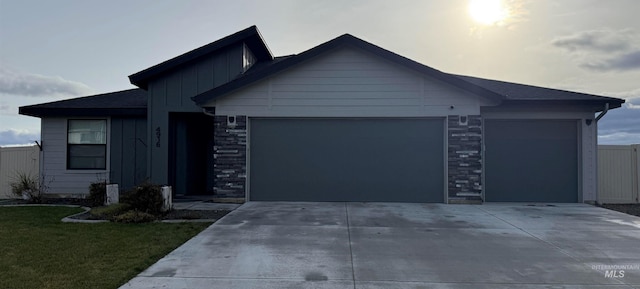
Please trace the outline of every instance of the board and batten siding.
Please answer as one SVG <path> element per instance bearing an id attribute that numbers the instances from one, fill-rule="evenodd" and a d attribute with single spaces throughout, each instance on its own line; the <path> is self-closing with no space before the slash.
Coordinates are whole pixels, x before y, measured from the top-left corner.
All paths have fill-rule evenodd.
<path id="1" fill-rule="evenodd" d="M 168 183 L 170 114 L 171 112 L 202 113 L 202 109 L 193 102 L 192 97 L 230 81 L 242 73 L 244 69 L 252 65 L 251 61 L 256 61 L 246 52 L 244 43 L 239 43 L 214 54 L 193 62 L 150 81 L 148 89 L 149 93 L 148 108 L 148 137 L 147 142 L 151 148 L 147 160 L 151 182 L 163 184 Z"/>
<path id="2" fill-rule="evenodd" d="M 106 170 L 68 170 L 66 162 L 67 154 L 67 126 L 68 118 L 42 118 L 41 123 L 42 135 L 42 147 L 41 172 L 40 176 L 44 184 L 48 186 L 47 193 L 67 195 L 73 195 L 88 194 L 88 188 L 90 183 L 98 181 L 109 181 L 109 164 L 108 160 Z M 108 118 L 86 118 L 78 117 L 72 119 L 107 119 L 107 135 L 110 135 L 110 123 Z M 110 156 L 109 145 L 107 145 L 107 158 Z M 109 138 L 106 143 L 109 144 Z"/>
<path id="3" fill-rule="evenodd" d="M 145 181 L 147 174 L 146 162 L 147 148 L 146 140 L 147 124 L 145 117 L 133 118 L 134 117 L 121 118 L 114 118 L 111 119 L 111 130 L 109 143 L 110 147 L 110 183 L 118 184 L 120 189 L 127 190 Z"/>
<path id="4" fill-rule="evenodd" d="M 265 117 L 442 117 L 449 115 L 479 115 L 481 105 L 491 105 L 489 101 L 433 78 L 418 73 L 356 48 L 343 48 L 317 57 L 245 88 L 205 104 L 204 107 L 215 107 L 217 115 L 241 115 Z"/>

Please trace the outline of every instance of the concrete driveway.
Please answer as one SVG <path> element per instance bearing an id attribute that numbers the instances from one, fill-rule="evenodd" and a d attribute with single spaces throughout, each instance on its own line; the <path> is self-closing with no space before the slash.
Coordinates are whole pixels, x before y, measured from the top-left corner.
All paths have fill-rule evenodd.
<path id="1" fill-rule="evenodd" d="M 523 204 L 448 205 L 441 204 L 249 202 L 243 205 L 159 261 L 120 288 L 509 288 L 640 288 L 640 218 L 582 204 L 542 205 L 530 206 Z"/>

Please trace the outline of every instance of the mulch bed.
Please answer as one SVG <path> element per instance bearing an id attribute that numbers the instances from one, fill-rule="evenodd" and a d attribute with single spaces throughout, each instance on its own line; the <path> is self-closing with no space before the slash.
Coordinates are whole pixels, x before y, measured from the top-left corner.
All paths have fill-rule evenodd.
<path id="1" fill-rule="evenodd" d="M 231 211 L 225 210 L 172 210 L 162 216 L 161 216 L 160 220 L 217 220 L 221 218 Z M 73 219 L 84 220 L 95 220 L 97 219 L 88 212 L 81 214 L 70 217 Z"/>
<path id="2" fill-rule="evenodd" d="M 602 204 L 598 206 L 608 209 L 613 210 L 631 215 L 638 216 L 640 217 L 640 204 Z"/>

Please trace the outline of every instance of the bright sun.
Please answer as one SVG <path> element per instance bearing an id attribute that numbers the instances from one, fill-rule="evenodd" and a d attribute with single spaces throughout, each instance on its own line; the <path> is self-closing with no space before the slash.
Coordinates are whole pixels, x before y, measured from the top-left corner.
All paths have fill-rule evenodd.
<path id="1" fill-rule="evenodd" d="M 477 22 L 481 24 L 487 25 L 491 25 L 498 24 L 505 21 L 509 16 L 509 12 L 507 8 L 504 4 L 502 0 L 470 0 L 468 7 L 468 12 L 473 19 Z"/>

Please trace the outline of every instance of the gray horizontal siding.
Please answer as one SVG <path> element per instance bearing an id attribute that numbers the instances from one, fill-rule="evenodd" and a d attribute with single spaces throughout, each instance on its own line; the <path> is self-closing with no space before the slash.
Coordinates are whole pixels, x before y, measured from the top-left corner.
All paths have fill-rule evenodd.
<path id="1" fill-rule="evenodd" d="M 43 171 L 40 176 L 48 187 L 47 193 L 60 194 L 88 194 L 89 183 L 101 180 L 108 180 L 108 166 L 106 170 L 66 170 L 67 122 L 67 118 L 42 118 L 42 140 L 43 150 L 41 164 Z M 109 147 L 107 151 L 109 156 Z"/>
<path id="2" fill-rule="evenodd" d="M 229 115 L 237 114 L 252 116 L 388 116 L 445 116 L 451 114 L 479 114 L 479 107 L 489 103 L 448 84 L 416 73 L 405 68 L 356 49 L 342 49 L 317 58 L 239 91 L 212 102 L 204 106 L 216 106 L 216 114 Z"/>

